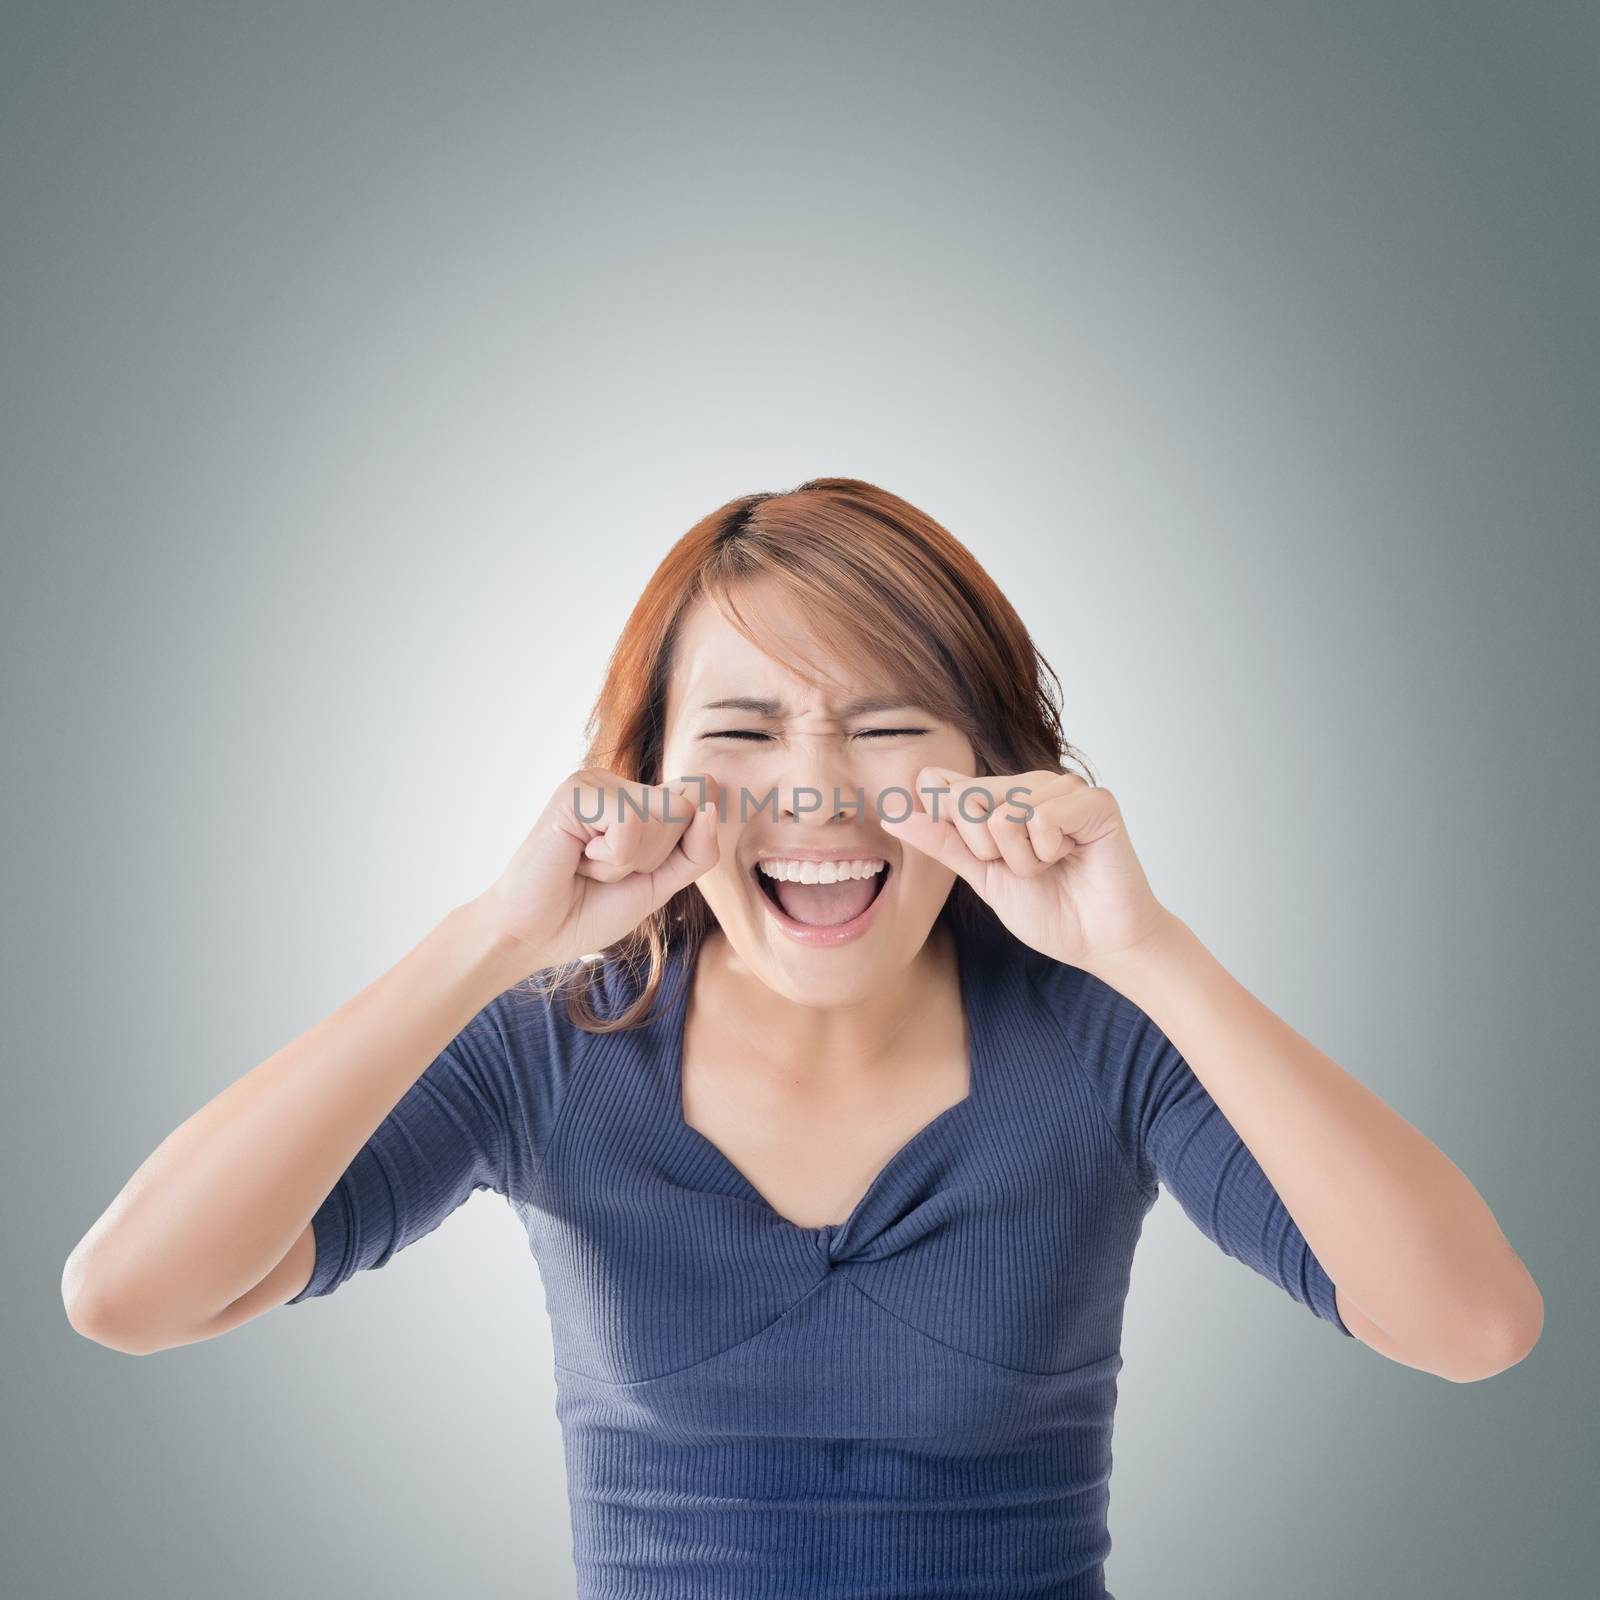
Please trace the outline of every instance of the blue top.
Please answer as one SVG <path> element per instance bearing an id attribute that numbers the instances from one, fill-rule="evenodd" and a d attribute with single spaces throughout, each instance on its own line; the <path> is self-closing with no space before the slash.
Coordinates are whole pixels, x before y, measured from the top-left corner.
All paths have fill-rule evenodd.
<path id="1" fill-rule="evenodd" d="M 298 1300 L 325 1294 L 434 1229 L 478 1188 L 505 1194 L 525 1223 L 550 1314 L 579 1600 L 773 1600 L 824 1595 L 1112 1600 L 1104 1581 L 1112 1426 L 1124 1304 L 1141 1224 L 1164 1183 L 1202 1233 L 1342 1332 L 1331 1282 L 1263 1172 L 1182 1058 L 1142 1010 L 1099 979 L 1034 952 L 991 917 L 956 940 L 970 1044 L 970 1092 L 900 1146 L 843 1224 L 805 1228 L 783 1219 L 719 1149 L 683 1119 L 678 1065 L 692 963 L 675 953 L 647 1026 L 606 1036 L 576 1029 L 555 1004 L 518 985 L 482 1010 L 407 1091 L 315 1214 L 316 1266 Z M 639 980 L 609 958 L 600 968 L 604 1009 L 625 1003 Z"/>

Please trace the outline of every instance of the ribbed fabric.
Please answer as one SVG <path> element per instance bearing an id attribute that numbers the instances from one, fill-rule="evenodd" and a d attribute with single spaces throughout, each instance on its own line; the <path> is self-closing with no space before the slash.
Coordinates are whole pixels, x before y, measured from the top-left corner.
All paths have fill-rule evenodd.
<path id="1" fill-rule="evenodd" d="M 316 1268 L 300 1300 L 325 1294 L 434 1229 L 477 1188 L 507 1195 L 525 1224 L 550 1314 L 580 1600 L 935 1600 L 1112 1600 L 1103 1577 L 1122 1318 L 1136 1242 L 1161 1184 L 1214 1243 L 1341 1330 L 1331 1283 L 1259 1166 L 1177 1052 L 1139 1008 L 1097 978 L 1034 953 L 993 920 L 957 938 L 971 1053 L 970 1092 L 898 1149 L 843 1225 L 803 1228 L 782 1219 L 725 1155 L 683 1119 L 678 1062 L 693 965 L 675 956 L 648 1026 L 612 1036 L 584 1033 L 524 988 L 508 991 L 478 1014 L 405 1095 L 315 1214 Z M 633 979 L 609 962 L 601 971 L 608 1001 L 625 1002 Z"/>

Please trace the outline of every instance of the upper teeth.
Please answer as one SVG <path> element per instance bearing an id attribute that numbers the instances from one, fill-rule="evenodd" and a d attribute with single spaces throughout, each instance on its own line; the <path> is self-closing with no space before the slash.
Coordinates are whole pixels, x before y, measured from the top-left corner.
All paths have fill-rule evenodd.
<path id="1" fill-rule="evenodd" d="M 868 877 L 886 869 L 887 862 L 880 859 L 865 859 L 845 861 L 806 861 L 783 859 L 763 859 L 758 864 L 760 871 L 770 877 L 787 881 L 805 883 L 831 883 L 843 880 Z"/>

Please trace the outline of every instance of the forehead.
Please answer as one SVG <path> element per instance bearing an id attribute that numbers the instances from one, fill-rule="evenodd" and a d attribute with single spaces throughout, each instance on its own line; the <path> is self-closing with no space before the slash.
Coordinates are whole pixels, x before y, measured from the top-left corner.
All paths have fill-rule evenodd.
<path id="1" fill-rule="evenodd" d="M 703 706 L 709 700 L 737 696 L 770 698 L 790 707 L 838 702 L 876 692 L 893 693 L 892 685 L 867 680 L 811 633 L 804 620 L 779 596 L 746 589 L 735 597 L 741 615 L 753 625 L 766 643 L 804 671 L 825 676 L 829 682 L 814 686 L 783 660 L 776 660 L 739 631 L 714 601 L 702 597 L 693 603 L 682 620 L 667 686 L 668 717 Z"/>

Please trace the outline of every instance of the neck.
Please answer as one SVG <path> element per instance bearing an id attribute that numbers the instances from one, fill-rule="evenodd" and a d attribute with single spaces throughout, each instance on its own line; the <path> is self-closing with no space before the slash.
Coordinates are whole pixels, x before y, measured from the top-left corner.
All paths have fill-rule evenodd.
<path id="1" fill-rule="evenodd" d="M 695 997 L 718 1017 L 717 1029 L 754 1068 L 770 1068 L 820 1083 L 845 1081 L 902 1064 L 909 1053 L 930 1053 L 948 1042 L 952 994 L 958 1026 L 960 1010 L 957 953 L 953 936 L 941 919 L 934 927 L 912 961 L 860 1000 L 836 1004 L 805 1004 L 775 992 L 733 949 L 719 928 L 708 934 L 696 960 Z"/>

